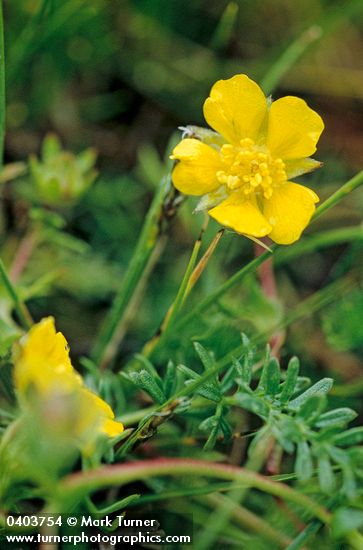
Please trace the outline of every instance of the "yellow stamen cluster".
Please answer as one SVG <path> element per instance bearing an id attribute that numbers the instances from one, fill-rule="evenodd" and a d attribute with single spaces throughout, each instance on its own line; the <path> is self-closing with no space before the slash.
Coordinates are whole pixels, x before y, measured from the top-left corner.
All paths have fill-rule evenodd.
<path id="1" fill-rule="evenodd" d="M 221 149 L 221 154 L 225 169 L 217 172 L 217 178 L 223 184 L 225 184 L 230 191 L 240 189 L 247 195 L 254 193 L 258 193 L 263 195 L 267 199 L 271 198 L 273 191 L 273 187 L 285 182 L 287 179 L 284 162 L 280 158 L 274 159 L 271 155 L 268 150 L 256 146 L 253 140 L 249 138 L 243 138 L 238 147 L 228 144 L 223 145 Z"/>

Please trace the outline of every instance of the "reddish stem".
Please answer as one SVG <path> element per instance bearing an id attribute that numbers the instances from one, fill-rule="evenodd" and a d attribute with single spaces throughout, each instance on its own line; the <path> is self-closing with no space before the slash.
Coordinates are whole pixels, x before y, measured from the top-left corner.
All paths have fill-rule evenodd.
<path id="1" fill-rule="evenodd" d="M 279 301 L 273 265 L 273 259 L 272 257 L 268 259 L 258 267 L 257 271 L 261 284 L 262 289 L 266 297 L 274 301 Z M 271 354 L 276 357 L 279 357 L 279 353 L 285 339 L 285 330 L 280 330 L 270 337 Z M 256 258 L 262 255 L 265 251 L 264 247 L 255 242 L 255 254 Z"/>
<path id="2" fill-rule="evenodd" d="M 37 236 L 36 232 L 32 232 L 25 236 L 22 240 L 18 248 L 9 273 L 10 278 L 13 283 L 17 282 L 24 270 L 33 252 L 35 245 L 37 241 Z"/>
<path id="3" fill-rule="evenodd" d="M 71 474 L 65 478 L 59 487 L 59 497 L 63 499 L 68 495 L 74 506 L 77 499 L 81 500 L 87 495 L 99 489 L 114 485 L 121 486 L 134 481 L 151 478 L 157 476 L 173 476 L 178 477 L 190 475 L 224 479 L 240 483 L 248 487 L 255 488 L 301 506 L 323 522 L 329 524 L 331 520 L 331 515 L 326 509 L 304 494 L 296 491 L 283 483 L 274 481 L 253 471 L 244 468 L 240 468 L 225 464 L 193 459 L 161 458 L 154 460 L 147 460 L 99 467 L 98 469 Z"/>

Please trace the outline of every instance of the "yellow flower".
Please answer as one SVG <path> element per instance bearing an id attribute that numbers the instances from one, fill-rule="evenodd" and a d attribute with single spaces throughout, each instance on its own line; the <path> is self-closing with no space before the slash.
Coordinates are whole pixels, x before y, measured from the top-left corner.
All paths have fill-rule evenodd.
<path id="1" fill-rule="evenodd" d="M 220 80 L 215 83 L 204 105 L 204 115 L 207 122 L 217 133 L 213 132 L 205 139 L 205 129 L 202 139 L 188 138 L 182 140 L 173 151 L 172 158 L 178 161 L 173 172 L 173 183 L 178 190 L 189 195 L 204 195 L 197 209 L 207 208 L 209 214 L 220 223 L 240 233 L 259 238 L 267 235 L 278 244 L 289 244 L 298 239 L 310 220 L 319 199 L 313 191 L 289 180 L 319 167 L 320 163 L 309 157 L 316 151 L 316 145 L 324 126 L 322 119 L 300 98 L 288 96 L 273 102 L 266 98 L 258 85 L 245 75 L 237 75 L 227 80 Z"/>
<path id="2" fill-rule="evenodd" d="M 109 405 L 85 386 L 81 377 L 75 370 L 70 362 L 68 344 L 62 333 L 56 332 L 53 317 L 48 317 L 34 325 L 21 343 L 19 355 L 15 362 L 14 371 L 14 382 L 21 402 L 27 406 L 31 405 L 34 397 L 39 400 L 59 402 L 62 398 L 65 404 L 75 403 L 73 425 L 73 432 L 82 450 L 91 448 L 94 441 L 99 434 L 103 434 L 109 437 L 115 437 L 123 431 L 123 424 L 114 420 L 114 413 Z"/>

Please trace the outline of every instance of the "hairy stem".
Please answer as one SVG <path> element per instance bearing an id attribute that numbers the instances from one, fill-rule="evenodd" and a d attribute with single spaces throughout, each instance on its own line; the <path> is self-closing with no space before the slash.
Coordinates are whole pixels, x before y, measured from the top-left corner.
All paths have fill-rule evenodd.
<path id="1" fill-rule="evenodd" d="M 157 476 L 204 476 L 210 478 L 218 478 L 242 483 L 247 488 L 255 488 L 272 495 L 276 496 L 300 506 L 307 512 L 329 525 L 332 516 L 327 510 L 305 495 L 282 483 L 278 483 L 249 470 L 228 465 L 197 460 L 172 458 L 168 459 L 147 460 L 111 466 L 105 466 L 98 469 L 69 475 L 60 483 L 57 497 L 61 500 L 69 499 L 74 505 L 77 499 L 81 500 L 93 492 L 114 485 L 120 486 L 134 481 L 146 479 Z"/>

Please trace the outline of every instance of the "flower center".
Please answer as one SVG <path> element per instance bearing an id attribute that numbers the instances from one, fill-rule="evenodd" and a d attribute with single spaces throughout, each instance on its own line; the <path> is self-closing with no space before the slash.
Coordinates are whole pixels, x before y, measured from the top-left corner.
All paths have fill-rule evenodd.
<path id="1" fill-rule="evenodd" d="M 240 141 L 240 146 L 236 147 L 229 144 L 222 145 L 221 152 L 222 159 L 225 169 L 217 172 L 217 177 L 220 182 L 226 185 L 228 190 L 232 191 L 240 189 L 247 195 L 254 193 L 262 194 L 267 199 L 271 197 L 273 192 L 273 188 L 287 180 L 284 162 L 279 158 L 274 159 L 271 155 L 268 150 L 256 146 L 253 140 L 249 138 L 245 138 Z"/>

